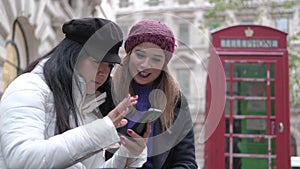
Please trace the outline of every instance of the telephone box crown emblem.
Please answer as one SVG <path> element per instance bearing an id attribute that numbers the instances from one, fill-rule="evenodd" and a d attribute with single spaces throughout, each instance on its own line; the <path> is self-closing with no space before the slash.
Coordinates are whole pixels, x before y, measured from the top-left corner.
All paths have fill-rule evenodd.
<path id="1" fill-rule="evenodd" d="M 246 37 L 252 37 L 254 33 L 254 32 L 249 26 L 247 29 L 246 28 L 244 32 Z"/>

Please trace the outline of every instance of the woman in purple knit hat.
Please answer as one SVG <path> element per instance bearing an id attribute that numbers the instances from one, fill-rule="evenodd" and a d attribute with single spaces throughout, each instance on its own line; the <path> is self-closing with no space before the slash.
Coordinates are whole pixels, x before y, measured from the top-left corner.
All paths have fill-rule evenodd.
<path id="1" fill-rule="evenodd" d="M 119 132 L 124 134 L 128 133 L 130 134 L 135 132 L 130 128 L 145 114 L 149 108 L 153 108 L 162 110 L 161 116 L 157 119 L 151 122 L 151 133 L 147 143 L 148 153 L 148 159 L 142 168 L 146 169 L 175 168 L 194 169 L 198 167 L 195 161 L 195 156 L 194 135 L 192 122 L 187 102 L 174 78 L 171 75 L 167 66 L 175 50 L 175 39 L 172 30 L 162 22 L 154 20 L 143 20 L 132 26 L 124 45 L 125 49 L 127 55 L 123 59 L 121 65 L 117 65 L 114 74 L 112 81 L 112 87 L 114 103 L 117 105 L 128 92 L 132 95 L 138 95 L 138 102 L 127 116 L 128 123 L 125 127 L 118 129 Z M 124 140 L 129 138 L 122 135 Z"/>

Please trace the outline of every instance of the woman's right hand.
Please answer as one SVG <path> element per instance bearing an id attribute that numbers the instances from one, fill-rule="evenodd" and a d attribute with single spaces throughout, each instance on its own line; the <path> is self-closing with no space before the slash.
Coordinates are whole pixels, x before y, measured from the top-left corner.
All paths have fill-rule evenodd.
<path id="1" fill-rule="evenodd" d="M 146 147 L 147 141 L 150 135 L 151 131 L 151 124 L 149 123 L 147 123 L 147 127 L 145 132 L 142 137 L 139 135 L 131 129 L 127 129 L 127 132 L 131 138 L 135 140 L 132 140 L 124 136 L 120 136 L 121 140 L 121 144 L 125 146 L 132 154 L 137 156 L 141 154 Z"/>
<path id="2" fill-rule="evenodd" d="M 124 98 L 122 102 L 120 102 L 112 111 L 111 110 L 107 116 L 110 118 L 116 128 L 119 128 L 125 126 L 127 124 L 127 120 L 123 118 L 129 113 L 129 109 L 128 107 L 132 106 L 138 103 L 137 102 L 138 97 L 137 95 L 133 96 L 132 97 L 129 93 L 126 98 Z"/>

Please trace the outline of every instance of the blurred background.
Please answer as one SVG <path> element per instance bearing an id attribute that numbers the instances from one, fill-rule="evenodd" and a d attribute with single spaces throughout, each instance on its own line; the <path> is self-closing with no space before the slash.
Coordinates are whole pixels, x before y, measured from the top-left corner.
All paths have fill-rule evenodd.
<path id="1" fill-rule="evenodd" d="M 170 64 L 170 68 L 180 85 L 181 89 L 188 99 L 195 126 L 197 163 L 201 169 L 204 164 L 204 144 L 201 140 L 205 115 L 205 93 L 207 74 L 207 67 L 209 55 L 210 37 L 212 31 L 229 26 L 240 24 L 253 24 L 269 26 L 287 33 L 289 59 L 290 109 L 291 155 L 296 156 L 300 153 L 300 101 L 299 97 L 300 71 L 299 55 L 300 51 L 300 0 L 167 0 L 70 0 L 0 0 L 0 95 L 4 91 L 8 84 L 32 61 L 48 52 L 64 38 L 60 28 L 64 22 L 73 18 L 92 17 L 100 17 L 109 19 L 119 24 L 126 36 L 131 25 L 144 18 L 160 20 L 170 26 L 174 31 L 177 41 L 176 52 Z M 119 52 L 124 55 L 123 48 Z"/>

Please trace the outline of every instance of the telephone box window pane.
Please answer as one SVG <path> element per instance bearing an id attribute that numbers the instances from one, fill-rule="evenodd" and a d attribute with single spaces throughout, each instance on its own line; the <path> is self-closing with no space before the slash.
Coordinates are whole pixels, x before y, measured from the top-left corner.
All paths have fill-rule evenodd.
<path id="1" fill-rule="evenodd" d="M 274 68 L 274 64 L 270 64 L 270 78 L 273 78 L 274 80 L 274 72 L 275 74 Z"/>
<path id="2" fill-rule="evenodd" d="M 261 116 L 267 116 L 267 100 L 234 100 L 233 103 L 233 115 L 244 115 Z M 230 100 L 226 100 L 225 109 L 225 113 L 228 117 L 230 114 Z M 270 115 L 273 116 L 275 116 L 275 101 L 271 101 L 271 111 Z"/>
<path id="3" fill-rule="evenodd" d="M 271 116 L 275 116 L 275 101 L 271 101 Z"/>
<path id="4" fill-rule="evenodd" d="M 266 84 L 263 82 L 257 82 L 243 83 L 243 81 L 241 85 L 245 84 L 245 88 L 246 86 L 245 91 L 246 89 L 245 93 L 246 92 L 245 94 L 248 96 L 266 96 Z"/>
<path id="5" fill-rule="evenodd" d="M 241 114 L 244 115 L 250 115 L 261 116 L 265 116 L 267 115 L 266 108 L 267 103 L 266 100 L 240 100 L 239 102 Z"/>
<path id="6" fill-rule="evenodd" d="M 230 133 L 229 128 L 229 123 L 230 125 L 229 120 L 230 119 L 225 119 L 226 129 L 225 128 L 225 133 Z"/>
<path id="7" fill-rule="evenodd" d="M 270 93 L 271 97 L 274 97 L 275 95 L 275 82 L 271 82 L 270 85 L 270 91 L 271 89 Z"/>
<path id="8" fill-rule="evenodd" d="M 234 73 L 235 77 L 238 77 L 243 78 L 241 77 L 248 78 L 265 78 L 267 77 L 266 70 L 266 65 L 264 64 L 249 64 L 237 63 L 239 64 L 234 64 Z"/>
<path id="9" fill-rule="evenodd" d="M 264 82 L 236 82 L 235 81 L 234 86 L 237 86 L 239 92 L 236 92 L 237 95 L 242 96 L 252 96 L 265 97 L 267 93 L 266 92 L 266 83 Z"/>
<path id="10" fill-rule="evenodd" d="M 228 115 L 230 114 L 230 101 L 228 100 L 226 100 L 225 107 L 225 114 Z"/>
<path id="11" fill-rule="evenodd" d="M 230 95 L 230 84 L 228 82 L 226 85 L 226 93 L 229 97 Z"/>
<path id="12" fill-rule="evenodd" d="M 235 82 L 234 85 L 234 95 L 241 96 L 250 96 L 263 97 L 267 97 L 267 83 L 265 82 Z M 270 82 L 270 97 L 274 97 L 275 95 L 275 82 Z"/>
<path id="13" fill-rule="evenodd" d="M 268 153 L 268 140 L 263 138 L 242 138 L 240 142 L 238 143 L 238 147 L 241 153 L 246 154 L 263 154 L 267 155 Z M 275 149 L 275 144 L 274 147 Z"/>
<path id="14" fill-rule="evenodd" d="M 269 162 L 268 158 L 242 158 L 241 161 L 241 168 L 244 169 L 268 169 L 269 167 L 268 162 L 269 164 Z M 271 159 L 272 163 L 271 164 L 272 167 L 270 168 L 275 169 L 276 167 L 276 165 L 275 160 Z"/>
<path id="15" fill-rule="evenodd" d="M 244 124 L 243 123 L 242 121 L 242 126 L 242 127 L 244 131 L 241 132 L 246 132 L 248 134 L 266 134 L 267 126 L 266 120 L 252 119 L 248 119 L 244 121 Z M 257 139 L 250 139 L 252 143 L 253 142 L 257 142 Z M 243 125 L 244 125 L 245 125 L 244 127 Z"/>
<path id="16" fill-rule="evenodd" d="M 236 115 L 240 114 L 239 113 L 239 108 L 238 110 L 239 102 L 238 100 L 234 100 L 233 103 L 233 112 L 234 110 L 233 114 Z"/>
<path id="17" fill-rule="evenodd" d="M 242 168 L 249 168 L 263 169 L 268 168 L 268 157 L 271 155 L 276 155 L 276 141 L 277 140 L 273 139 L 270 141 L 267 139 L 260 138 L 255 140 L 257 142 L 253 143 L 249 142 L 246 141 L 248 140 L 243 138 L 238 144 L 238 147 L 242 154 L 251 154 L 255 157 L 251 158 L 247 157 L 242 158 L 241 162 Z M 257 154 L 261 154 L 266 155 L 266 158 L 255 158 L 256 153 Z M 270 157 L 272 158 L 270 162 L 272 163 L 272 166 L 276 166 L 276 160 L 274 157 Z M 270 144 L 271 150 L 270 149 L 271 154 L 267 153 L 269 152 L 268 148 L 268 144 Z"/>
<path id="18" fill-rule="evenodd" d="M 274 137 L 271 141 L 272 151 L 271 150 L 272 155 L 276 155 L 276 147 L 275 149 L 276 145 L 276 140 Z M 273 162 L 272 162 L 273 164 L 275 163 Z"/>
<path id="19" fill-rule="evenodd" d="M 226 78 L 229 78 L 230 76 L 230 65 L 231 64 L 227 63 L 225 65 L 225 70 Z"/>
<path id="20" fill-rule="evenodd" d="M 235 119 L 234 122 L 235 127 L 234 129 L 234 133 L 239 134 L 248 134 L 265 135 L 267 132 L 267 121 L 264 119 Z M 228 122 L 228 127 L 229 125 L 229 120 Z"/>
<path id="21" fill-rule="evenodd" d="M 241 142 L 241 138 L 233 138 L 233 153 L 241 153 L 240 148 L 239 150 L 238 144 Z"/>
<path id="22" fill-rule="evenodd" d="M 234 127 L 233 125 L 233 133 L 241 133 L 241 122 L 242 121 L 238 120 L 235 119 L 233 123 Z"/>

